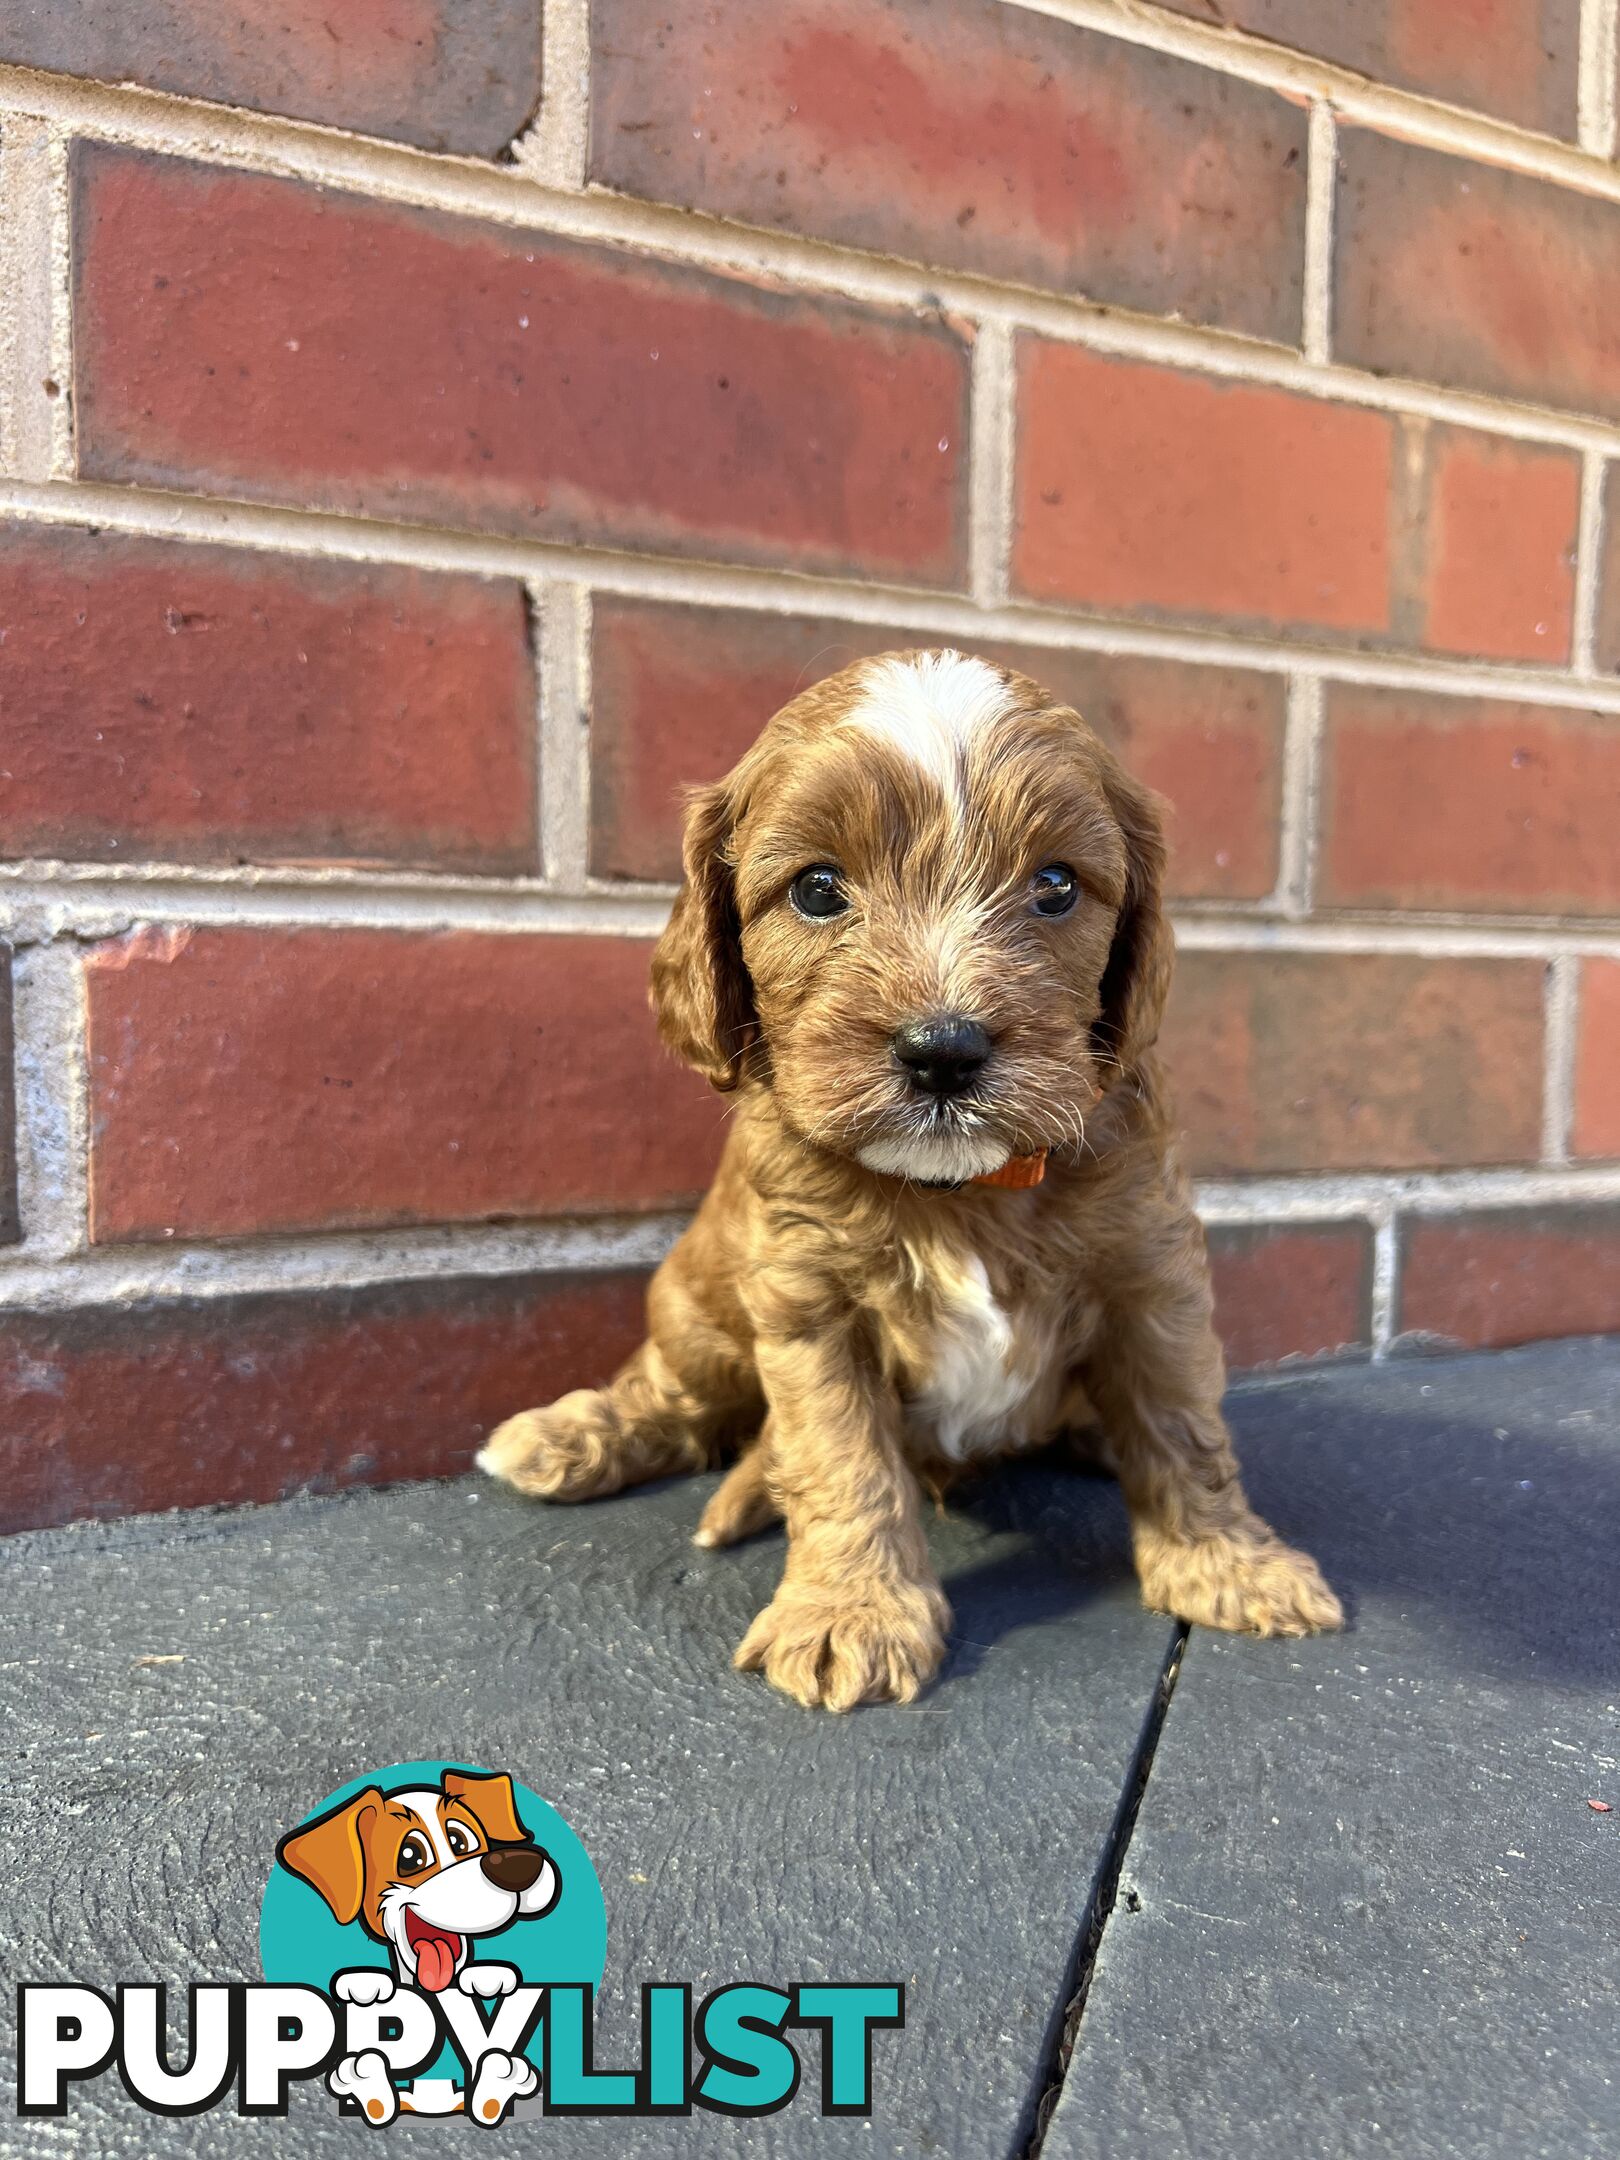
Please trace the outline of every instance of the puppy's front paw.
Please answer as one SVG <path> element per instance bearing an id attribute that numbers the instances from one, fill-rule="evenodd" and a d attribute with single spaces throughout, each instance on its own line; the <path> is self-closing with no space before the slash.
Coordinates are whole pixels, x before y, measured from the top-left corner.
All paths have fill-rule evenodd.
<path id="1" fill-rule="evenodd" d="M 515 1968 L 502 1964 L 469 1964 L 458 1974 L 456 1985 L 461 1993 L 484 2000 L 501 1998 L 513 1992 L 518 1984 L 519 1976 Z"/>
<path id="2" fill-rule="evenodd" d="M 360 2006 L 373 2006 L 389 2002 L 395 1991 L 395 1981 L 391 1973 L 375 1968 L 357 1968 L 334 1976 L 333 1991 L 339 2000 Z"/>
<path id="3" fill-rule="evenodd" d="M 549 1407 L 522 1412 L 499 1425 L 476 1459 L 479 1468 L 527 1494 L 555 1502 L 581 1501 L 619 1490 L 623 1480 L 620 1431 L 612 1409 L 598 1391 L 583 1389 L 567 1394 Z"/>
<path id="4" fill-rule="evenodd" d="M 1313 1559 L 1266 1533 L 1254 1541 L 1224 1538 L 1182 1542 L 1159 1537 L 1143 1543 L 1138 1555 L 1145 1604 L 1196 1624 L 1271 1637 L 1294 1637 L 1337 1629 L 1343 1626 L 1343 1610 Z"/>
<path id="5" fill-rule="evenodd" d="M 941 1592 L 929 1585 L 865 1586 L 840 1595 L 824 1589 L 783 1586 L 752 1624 L 732 1661 L 739 1670 L 760 1670 L 769 1683 L 807 1707 L 844 1711 L 864 1702 L 912 1701 L 935 1673 L 943 1657 L 949 1609 Z"/>

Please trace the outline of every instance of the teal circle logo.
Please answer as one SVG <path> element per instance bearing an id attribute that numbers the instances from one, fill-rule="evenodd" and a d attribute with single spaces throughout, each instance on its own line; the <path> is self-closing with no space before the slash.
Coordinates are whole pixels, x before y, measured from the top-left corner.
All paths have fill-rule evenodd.
<path id="1" fill-rule="evenodd" d="M 280 1841 L 261 1906 L 260 1945 L 265 1980 L 331 1991 L 347 2001 L 386 2009 L 399 1990 L 435 1998 L 461 2014 L 469 1997 L 485 2015 L 518 1985 L 599 1987 L 606 1959 L 606 1910 L 596 1871 L 580 1839 L 549 1801 L 509 1775 L 444 1760 L 416 1760 L 366 1772 L 332 1791 Z M 331 2088 L 375 2117 L 381 2107 L 440 2114 L 462 2109 L 458 2062 L 448 2045 L 383 2102 L 351 2073 Z M 530 2034 L 513 2063 L 514 2091 L 533 2090 L 522 2059 L 540 2070 L 540 2042 Z"/>

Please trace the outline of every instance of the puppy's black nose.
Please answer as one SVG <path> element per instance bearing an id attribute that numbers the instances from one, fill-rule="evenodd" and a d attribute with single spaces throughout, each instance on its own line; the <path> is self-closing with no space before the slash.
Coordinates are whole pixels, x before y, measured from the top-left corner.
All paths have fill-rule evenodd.
<path id="1" fill-rule="evenodd" d="M 539 1876 L 545 1864 L 545 1855 L 535 1847 L 519 1846 L 491 1849 L 481 1856 L 480 1864 L 482 1872 L 501 1889 L 519 1894 L 529 1888 Z"/>
<path id="2" fill-rule="evenodd" d="M 968 1088 L 987 1062 L 992 1046 L 984 1027 L 964 1015 L 947 1015 L 905 1023 L 890 1039 L 895 1056 L 908 1072 L 915 1087 L 926 1094 L 938 1097 L 955 1096 Z"/>

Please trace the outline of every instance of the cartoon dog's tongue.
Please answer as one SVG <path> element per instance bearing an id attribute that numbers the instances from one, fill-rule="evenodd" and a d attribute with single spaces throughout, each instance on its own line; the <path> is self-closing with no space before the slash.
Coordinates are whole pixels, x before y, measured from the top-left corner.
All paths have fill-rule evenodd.
<path id="1" fill-rule="evenodd" d="M 407 1911 L 405 1921 L 407 1939 L 416 1956 L 416 1985 L 427 1992 L 439 1992 L 449 1986 L 455 1974 L 456 1962 L 461 1946 L 460 1936 L 438 1928 Z"/>

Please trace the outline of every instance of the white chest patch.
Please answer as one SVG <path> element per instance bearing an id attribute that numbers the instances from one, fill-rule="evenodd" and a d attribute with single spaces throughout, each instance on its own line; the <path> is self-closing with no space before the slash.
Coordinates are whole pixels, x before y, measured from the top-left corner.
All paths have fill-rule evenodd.
<path id="1" fill-rule="evenodd" d="M 931 1274 L 936 1300 L 929 1365 L 915 1398 L 914 1411 L 931 1425 L 942 1453 L 964 1461 L 981 1446 L 999 1444 L 1030 1389 L 1032 1375 L 1020 1370 L 1014 1328 L 993 1294 L 984 1264 L 976 1255 L 946 1271 Z"/>

